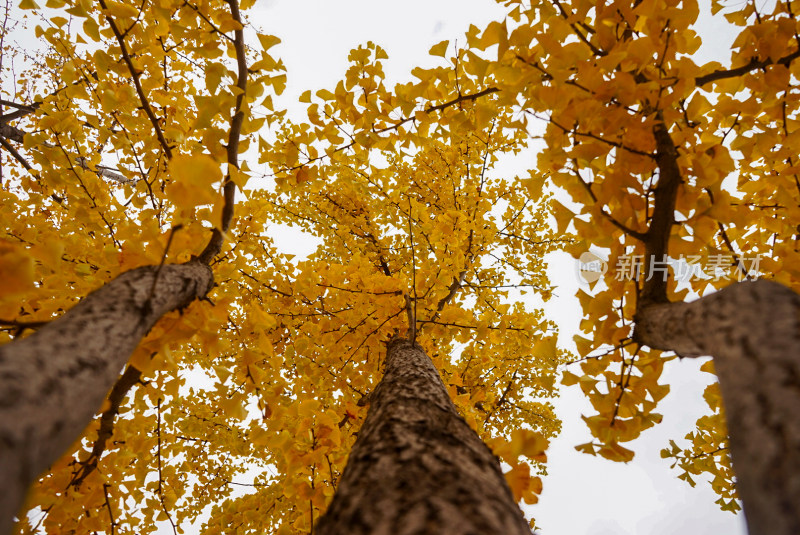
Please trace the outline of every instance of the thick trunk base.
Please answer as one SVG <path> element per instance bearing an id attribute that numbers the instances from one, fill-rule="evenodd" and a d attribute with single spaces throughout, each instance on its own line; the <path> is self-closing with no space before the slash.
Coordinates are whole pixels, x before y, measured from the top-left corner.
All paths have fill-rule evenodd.
<path id="1" fill-rule="evenodd" d="M 161 267 L 143 267 L 126 272 L 90 294 L 64 315 L 28 337 L 0 346 L 0 478 L 4 487 L 0 497 L 0 534 L 8 533 L 30 484 L 71 446 L 91 421 L 138 343 L 161 316 L 170 311 L 188 306 L 195 299 L 205 296 L 213 284 L 213 276 L 208 266 L 197 263 L 181 265 L 165 265 Z"/>
<path id="2" fill-rule="evenodd" d="M 498 460 L 457 412 L 432 362 L 420 347 L 402 339 L 395 339 L 388 346 L 384 377 L 371 395 L 369 413 L 359 434 L 331 505 L 314 530 L 316 535 L 385 535 L 404 535 L 531 534 L 530 530 L 506 483 Z"/>
<path id="3" fill-rule="evenodd" d="M 800 295 L 781 285 L 767 280 L 736 284 L 693 302 L 651 305 L 639 311 L 636 318 L 636 340 L 655 349 L 674 351 L 683 356 L 713 355 L 715 369 L 719 379 L 729 432 L 731 453 L 738 491 L 743 503 L 750 535 L 800 535 Z"/>

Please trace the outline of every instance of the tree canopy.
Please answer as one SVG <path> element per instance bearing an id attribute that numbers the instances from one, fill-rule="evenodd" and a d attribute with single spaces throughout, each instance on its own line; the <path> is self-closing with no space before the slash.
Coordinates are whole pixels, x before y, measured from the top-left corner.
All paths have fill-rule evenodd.
<path id="1" fill-rule="evenodd" d="M 513 111 L 496 111 L 494 102 L 475 103 L 488 93 L 456 98 L 439 109 L 460 116 L 464 126 L 429 136 L 425 127 L 384 125 L 387 136 L 371 144 L 364 129 L 380 121 L 381 108 L 400 104 L 382 78 L 383 51 L 372 43 L 353 51 L 346 79 L 331 91 L 319 90 L 306 123 L 293 124 L 273 110 L 272 97 L 286 83 L 280 62 L 266 51 L 279 40 L 258 34 L 258 42 L 244 46 L 236 3 L 201 6 L 180 3 L 135 10 L 124 4 L 65 6 L 69 15 L 35 31 L 53 47 L 42 66 L 43 78 L 21 85 L 12 127 L 22 147 L 9 154 L 6 179 L 8 287 L 5 313 L 8 337 L 36 328 L 95 287 L 136 266 L 190 261 L 208 256 L 217 284 L 207 298 L 162 319 L 139 345 L 101 412 L 79 441 L 36 485 L 25 507 L 36 510 L 22 530 L 151 532 L 159 519 L 177 527 L 211 512 L 206 531 L 307 531 L 330 499 L 379 374 L 386 341 L 396 332 L 408 333 L 428 350 L 462 414 L 511 466 L 507 477 L 517 499 L 533 503 L 540 491 L 546 439 L 560 428 L 548 400 L 553 397 L 556 367 L 561 360 L 552 323 L 512 299 L 517 293 L 549 293 L 541 257 L 562 241 L 546 225 L 547 196 L 532 198 L 510 177 L 497 176 L 492 167 L 502 154 L 518 151 L 527 136 L 508 127 Z M 295 225 L 322 240 L 316 252 L 299 263 L 276 250 L 263 229 L 268 222 Z M 440 68 L 438 91 L 454 96 L 478 82 L 455 67 Z M 220 252 L 198 246 L 223 234 L 219 224 L 228 218 L 230 183 L 239 189 L 235 218 Z M 251 157 L 273 168 L 272 185 L 252 175 Z M 424 97 L 406 96 L 402 105 L 412 113 Z"/>
<path id="2" fill-rule="evenodd" d="M 729 67 L 718 63 L 698 64 L 693 56 L 702 42 L 697 22 L 700 8 L 696 2 L 644 2 L 599 5 L 589 2 L 554 3 L 527 9 L 522 3 L 512 7 L 510 25 L 489 26 L 479 46 L 498 44 L 498 88 L 516 93 L 527 116 L 546 125 L 537 172 L 569 194 L 572 203 L 556 203 L 554 212 L 560 232 L 572 225 L 582 240 L 570 248 L 576 258 L 592 249 L 606 251 L 609 267 L 595 291 L 578 293 L 585 313 L 582 325 L 587 337 L 576 337 L 583 375 L 565 374 L 565 384 L 580 383 L 598 413 L 585 419 L 597 441 L 580 447 L 585 451 L 623 460 L 633 453 L 617 445 L 632 439 L 661 418 L 653 409 L 669 387 L 657 383 L 666 357 L 653 349 L 668 349 L 636 335 L 635 324 L 650 302 L 682 301 L 690 291 L 699 295 L 762 274 L 797 289 L 791 258 L 796 254 L 796 225 L 790 213 L 800 191 L 794 172 L 796 149 L 791 138 L 796 118 L 796 5 L 782 1 L 765 11 L 755 3 L 733 4 L 712 1 L 711 14 L 727 19 L 739 33 L 733 45 Z M 709 471 L 722 508 L 737 509 L 719 386 L 714 383 L 704 394 L 713 414 L 702 418 L 685 449 L 674 444 L 662 454 L 675 459 L 683 478 L 693 484 L 692 475 Z"/>
<path id="3" fill-rule="evenodd" d="M 560 429 L 551 407 L 559 364 L 579 360 L 581 370 L 563 371 L 563 384 L 579 384 L 597 412 L 584 418 L 595 440 L 578 449 L 621 462 L 634 454 L 623 445 L 660 421 L 657 404 L 670 390 L 658 381 L 666 361 L 677 355 L 717 354 L 717 347 L 674 325 L 694 318 L 680 308 L 677 321 L 661 321 L 663 308 L 761 274 L 795 290 L 796 220 L 800 183 L 796 176 L 797 66 L 800 55 L 794 2 L 778 2 L 767 13 L 755 3 L 712 3 L 710 12 L 739 30 L 728 65 L 697 63 L 699 5 L 691 0 L 569 1 L 533 5 L 507 0 L 507 19 L 471 29 L 457 47 L 444 40 L 430 49 L 440 65 L 412 71 L 413 80 L 390 87 L 383 78 L 384 50 L 370 42 L 350 52 L 350 67 L 335 87 L 304 92 L 308 120 L 289 118 L 276 99 L 286 85 L 286 70 L 272 52 L 279 38 L 258 33 L 245 17 L 250 1 L 48 2 L 45 10 L 26 0 L 19 6 L 41 15 L 35 35 L 47 43 L 47 53 L 25 59 L 33 67 L 15 80 L 0 117 L 3 164 L 0 257 L 0 312 L 4 341 L 22 337 L 52 321 L 91 291 L 140 266 L 155 266 L 154 293 L 162 266 L 196 262 L 210 265 L 216 283 L 210 294 L 164 316 L 143 339 L 84 435 L 34 486 L 25 508 L 36 511 L 19 524 L 22 531 L 151 532 L 157 519 L 173 525 L 202 520 L 208 532 L 307 531 L 331 498 L 380 373 L 386 341 L 398 332 L 415 340 L 430 354 L 458 410 L 509 467 L 507 478 L 517 500 L 536 502 L 547 440 Z M 683 480 L 708 473 L 722 509 L 738 510 L 722 399 L 740 422 L 727 371 L 704 394 L 711 410 L 683 446 L 674 441 L 661 455 L 673 458 Z M 546 301 L 552 290 L 544 274 L 543 255 L 559 247 L 580 259 L 606 259 L 608 269 L 579 296 L 584 313 L 575 357 L 557 349 L 554 323 L 520 302 L 524 292 Z M 273 222 L 295 226 L 320 240 L 316 251 L 301 261 L 280 252 L 264 230 Z M 542 143 L 534 170 L 520 177 L 498 175 L 495 164 L 539 138 Z M 777 408 L 775 426 L 791 437 L 792 420 Z M 4 61 L 25 51 L 4 47 Z"/>

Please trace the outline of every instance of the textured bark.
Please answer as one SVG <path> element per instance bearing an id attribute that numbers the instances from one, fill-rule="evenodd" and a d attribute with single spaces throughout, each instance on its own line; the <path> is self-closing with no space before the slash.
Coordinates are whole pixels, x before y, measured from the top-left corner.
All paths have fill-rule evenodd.
<path id="1" fill-rule="evenodd" d="M 28 337 L 0 346 L 0 477 L 4 487 L 0 499 L 0 534 L 8 533 L 29 485 L 69 448 L 91 421 L 137 344 L 161 316 L 170 311 L 188 306 L 195 299 L 206 295 L 214 282 L 210 267 L 197 263 L 182 265 L 165 265 L 161 267 L 143 267 L 124 273 L 89 295 L 64 315 Z"/>
<path id="2" fill-rule="evenodd" d="M 402 339 L 395 339 L 388 346 L 384 377 L 370 396 L 370 409 L 353 448 L 331 505 L 314 530 L 317 535 L 345 534 L 349 535 L 378 534 L 406 535 L 531 534 L 530 530 L 503 477 L 498 460 L 457 412 L 432 362 L 420 347 Z"/>
<path id="3" fill-rule="evenodd" d="M 693 302 L 650 305 L 641 309 L 636 316 L 636 341 L 653 348 L 673 351 L 683 356 L 713 355 L 715 370 L 719 379 L 730 437 L 730 446 L 738 491 L 743 503 L 750 535 L 800 535 L 800 377 L 800 296 L 782 285 L 767 281 L 737 283 Z"/>

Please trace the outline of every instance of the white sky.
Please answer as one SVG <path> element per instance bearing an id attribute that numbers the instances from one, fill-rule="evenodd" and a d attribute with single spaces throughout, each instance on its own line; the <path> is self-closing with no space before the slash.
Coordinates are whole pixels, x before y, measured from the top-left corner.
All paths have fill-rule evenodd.
<path id="1" fill-rule="evenodd" d="M 665 535 L 746 534 L 743 516 L 720 511 L 710 486 L 702 481 L 694 488 L 676 478 L 678 472 L 669 469 L 669 462 L 660 458 L 660 450 L 672 439 L 681 439 L 707 409 L 701 395 L 711 376 L 698 370 L 701 360 L 672 361 L 665 368 L 663 381 L 672 385 L 672 391 L 659 405 L 664 421 L 629 445 L 637 452 L 635 460 L 625 465 L 578 453 L 572 447 L 590 440 L 590 434 L 579 415 L 592 413 L 591 406 L 577 387 L 564 388 L 556 409 L 563 422 L 563 433 L 550 445 L 548 470 L 540 503 L 528 510 L 544 535 Z M 285 96 L 276 102 L 302 115 L 303 105 L 291 104 L 305 89 L 333 88 L 346 71 L 348 50 L 372 39 L 390 54 L 384 69 L 390 81 L 406 81 L 412 67 L 431 65 L 437 60 L 426 55 L 431 46 L 445 39 L 460 40 L 470 23 L 481 27 L 504 14 L 503 7 L 488 0 L 408 0 L 404 2 L 381 0 L 261 0 L 250 20 L 264 30 L 280 37 L 284 42 L 273 51 L 285 61 L 290 79 Z M 550 318 L 558 322 L 562 344 L 568 348 L 580 320 L 580 307 L 573 296 L 579 284 L 573 259 L 562 252 L 548 256 L 550 278 L 557 288 L 556 295 L 546 306 Z M 704 55 L 726 63 L 728 56 L 724 28 L 704 20 L 702 27 L 716 39 L 700 49 Z M 296 254 L 307 254 L 314 248 L 313 242 L 304 242 L 286 228 L 274 228 L 275 239 Z M 521 174 L 535 163 L 533 154 L 514 161 L 519 167 L 510 171 Z"/>

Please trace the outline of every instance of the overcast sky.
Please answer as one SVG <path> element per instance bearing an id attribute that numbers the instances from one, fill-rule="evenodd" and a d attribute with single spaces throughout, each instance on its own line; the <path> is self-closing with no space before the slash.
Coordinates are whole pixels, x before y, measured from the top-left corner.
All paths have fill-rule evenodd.
<path id="1" fill-rule="evenodd" d="M 659 454 L 669 439 L 681 439 L 707 409 L 701 395 L 711 376 L 699 371 L 700 360 L 668 362 L 662 380 L 672 385 L 671 393 L 661 402 L 662 423 L 631 444 L 637 457 L 629 464 L 615 463 L 575 452 L 573 446 L 590 441 L 590 435 L 580 416 L 593 410 L 577 387 L 565 389 L 557 406 L 564 432 L 550 445 L 548 471 L 540 503 L 526 511 L 535 517 L 543 535 L 716 535 L 745 535 L 743 516 L 720 511 L 714 501 L 718 498 L 703 481 L 694 488 L 676 478 L 677 474 Z M 286 62 L 290 82 L 281 104 L 300 114 L 303 106 L 291 103 L 306 89 L 332 88 L 344 74 L 349 50 L 372 39 L 390 54 L 384 70 L 391 81 L 406 81 L 413 66 L 435 64 L 435 60 L 426 55 L 431 46 L 444 39 L 461 40 L 470 23 L 480 27 L 504 14 L 503 7 L 489 0 L 408 0 L 403 2 L 378 0 L 261 0 L 250 21 L 284 41 L 274 52 Z M 546 307 L 550 317 L 559 323 L 560 340 L 567 348 L 580 320 L 579 304 L 573 296 L 579 284 L 574 261 L 564 253 L 549 255 L 549 274 L 558 291 Z M 702 26 L 715 40 L 708 39 L 701 52 L 705 57 L 727 62 L 726 44 L 732 40 L 723 27 L 706 20 Z M 306 254 L 313 248 L 313 241 L 297 240 L 297 235 L 284 228 L 274 228 L 272 234 L 293 253 Z M 529 153 L 503 169 L 522 174 L 534 164 L 535 154 Z"/>

